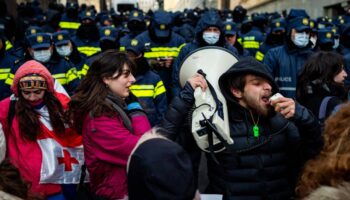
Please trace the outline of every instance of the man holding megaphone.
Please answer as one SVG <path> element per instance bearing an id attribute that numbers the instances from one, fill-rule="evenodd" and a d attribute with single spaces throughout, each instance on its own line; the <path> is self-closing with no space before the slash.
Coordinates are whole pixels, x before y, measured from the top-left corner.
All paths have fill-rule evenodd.
<path id="1" fill-rule="evenodd" d="M 197 24 L 195 30 L 196 32 L 195 39 L 191 42 L 185 45 L 181 50 L 178 56 L 174 61 L 172 68 L 171 80 L 172 82 L 171 93 L 173 98 L 179 95 L 181 88 L 179 79 L 180 69 L 183 62 L 190 53 L 196 51 L 200 48 L 209 47 L 219 47 L 224 48 L 232 53 L 236 55 L 238 54 L 236 48 L 229 44 L 225 40 L 224 33 L 222 25 L 223 25 L 221 18 L 217 11 L 209 10 L 202 15 Z M 194 172 L 195 176 L 198 170 L 201 154 L 201 153 L 194 143 L 193 137 L 191 136 L 190 131 L 183 127 L 183 132 L 187 131 L 188 133 L 184 134 L 184 139 L 180 139 L 186 143 L 182 145 L 190 155 L 193 164 Z M 214 68 L 217 66 L 211 66 Z M 221 59 L 217 57 L 216 59 Z M 213 55 L 209 55 L 210 57 Z"/>
<path id="2" fill-rule="evenodd" d="M 218 83 L 222 94 L 226 100 L 228 115 L 229 131 L 229 135 L 234 142 L 219 152 L 207 152 L 209 185 L 205 193 L 218 194 L 223 194 L 225 199 L 289 199 L 293 197 L 296 178 L 304 162 L 317 154 L 322 145 L 321 133 L 317 120 L 307 109 L 290 98 L 274 95 L 278 91 L 278 87 L 264 65 L 251 57 L 247 57 L 240 60 L 220 76 Z M 207 91 L 201 75 L 195 75 L 196 82 L 192 81 L 192 84 L 186 83 L 179 96 L 174 98 L 165 117 L 163 126 L 168 129 L 168 137 L 177 140 L 180 134 L 176 127 L 183 122 L 196 100 L 193 94 L 197 86 L 201 87 L 203 91 Z M 211 83 L 207 83 L 209 87 Z"/>

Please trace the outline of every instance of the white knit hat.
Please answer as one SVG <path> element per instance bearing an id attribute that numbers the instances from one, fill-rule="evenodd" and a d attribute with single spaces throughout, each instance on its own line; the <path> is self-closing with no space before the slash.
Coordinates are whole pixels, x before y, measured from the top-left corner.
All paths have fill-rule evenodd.
<path id="1" fill-rule="evenodd" d="M 1 123 L 0 122 L 0 163 L 4 160 L 6 153 L 6 144 L 5 137 L 2 127 Z"/>

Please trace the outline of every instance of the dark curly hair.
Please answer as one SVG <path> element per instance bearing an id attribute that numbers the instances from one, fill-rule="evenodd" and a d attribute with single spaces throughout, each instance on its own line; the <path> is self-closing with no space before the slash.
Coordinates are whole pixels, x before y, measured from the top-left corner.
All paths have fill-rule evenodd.
<path id="1" fill-rule="evenodd" d="M 344 84 L 335 82 L 334 77 L 340 73 L 344 68 L 344 61 L 342 55 L 334 52 L 320 51 L 311 56 L 306 62 L 301 73 L 298 78 L 297 91 L 297 97 L 302 99 L 304 94 L 310 93 L 310 84 L 315 84 L 313 93 L 320 93 L 319 90 L 324 87 L 325 83 L 331 90 L 332 95 L 337 96 L 344 100 L 345 96 L 343 94 L 347 93 Z"/>

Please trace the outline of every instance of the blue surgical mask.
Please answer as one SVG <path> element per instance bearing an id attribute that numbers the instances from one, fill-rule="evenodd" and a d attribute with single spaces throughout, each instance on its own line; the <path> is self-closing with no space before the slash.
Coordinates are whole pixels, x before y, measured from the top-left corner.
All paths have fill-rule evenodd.
<path id="1" fill-rule="evenodd" d="M 35 50 L 33 53 L 33 58 L 38 61 L 42 63 L 45 63 L 49 61 L 52 55 L 51 51 L 49 50 L 51 49 L 46 49 L 48 50 Z"/>
<path id="2" fill-rule="evenodd" d="M 333 49 L 337 49 L 339 46 L 340 39 L 334 39 L 334 42 Z"/>
<path id="3" fill-rule="evenodd" d="M 63 57 L 70 56 L 72 52 L 72 50 L 70 46 L 68 45 L 62 45 L 64 46 L 59 46 L 57 47 L 56 45 L 56 50 L 59 55 Z"/>
<path id="4" fill-rule="evenodd" d="M 304 32 L 300 33 L 296 33 L 294 39 L 292 40 L 295 45 L 300 48 L 306 47 L 308 45 L 310 36 L 309 35 L 308 33 Z"/>
<path id="5" fill-rule="evenodd" d="M 205 42 L 211 45 L 217 43 L 219 41 L 220 33 L 212 32 L 204 32 L 203 34 L 203 38 Z"/>

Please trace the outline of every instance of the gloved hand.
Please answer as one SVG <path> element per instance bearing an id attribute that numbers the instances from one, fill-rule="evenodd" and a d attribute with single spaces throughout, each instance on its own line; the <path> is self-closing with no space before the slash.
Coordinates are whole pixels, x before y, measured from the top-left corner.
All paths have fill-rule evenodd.
<path id="1" fill-rule="evenodd" d="M 127 112 L 130 118 L 131 117 L 137 115 L 144 115 L 145 113 L 140 103 L 139 102 L 137 97 L 136 97 L 131 91 L 129 95 L 125 100 L 126 105 L 127 103 Z"/>

